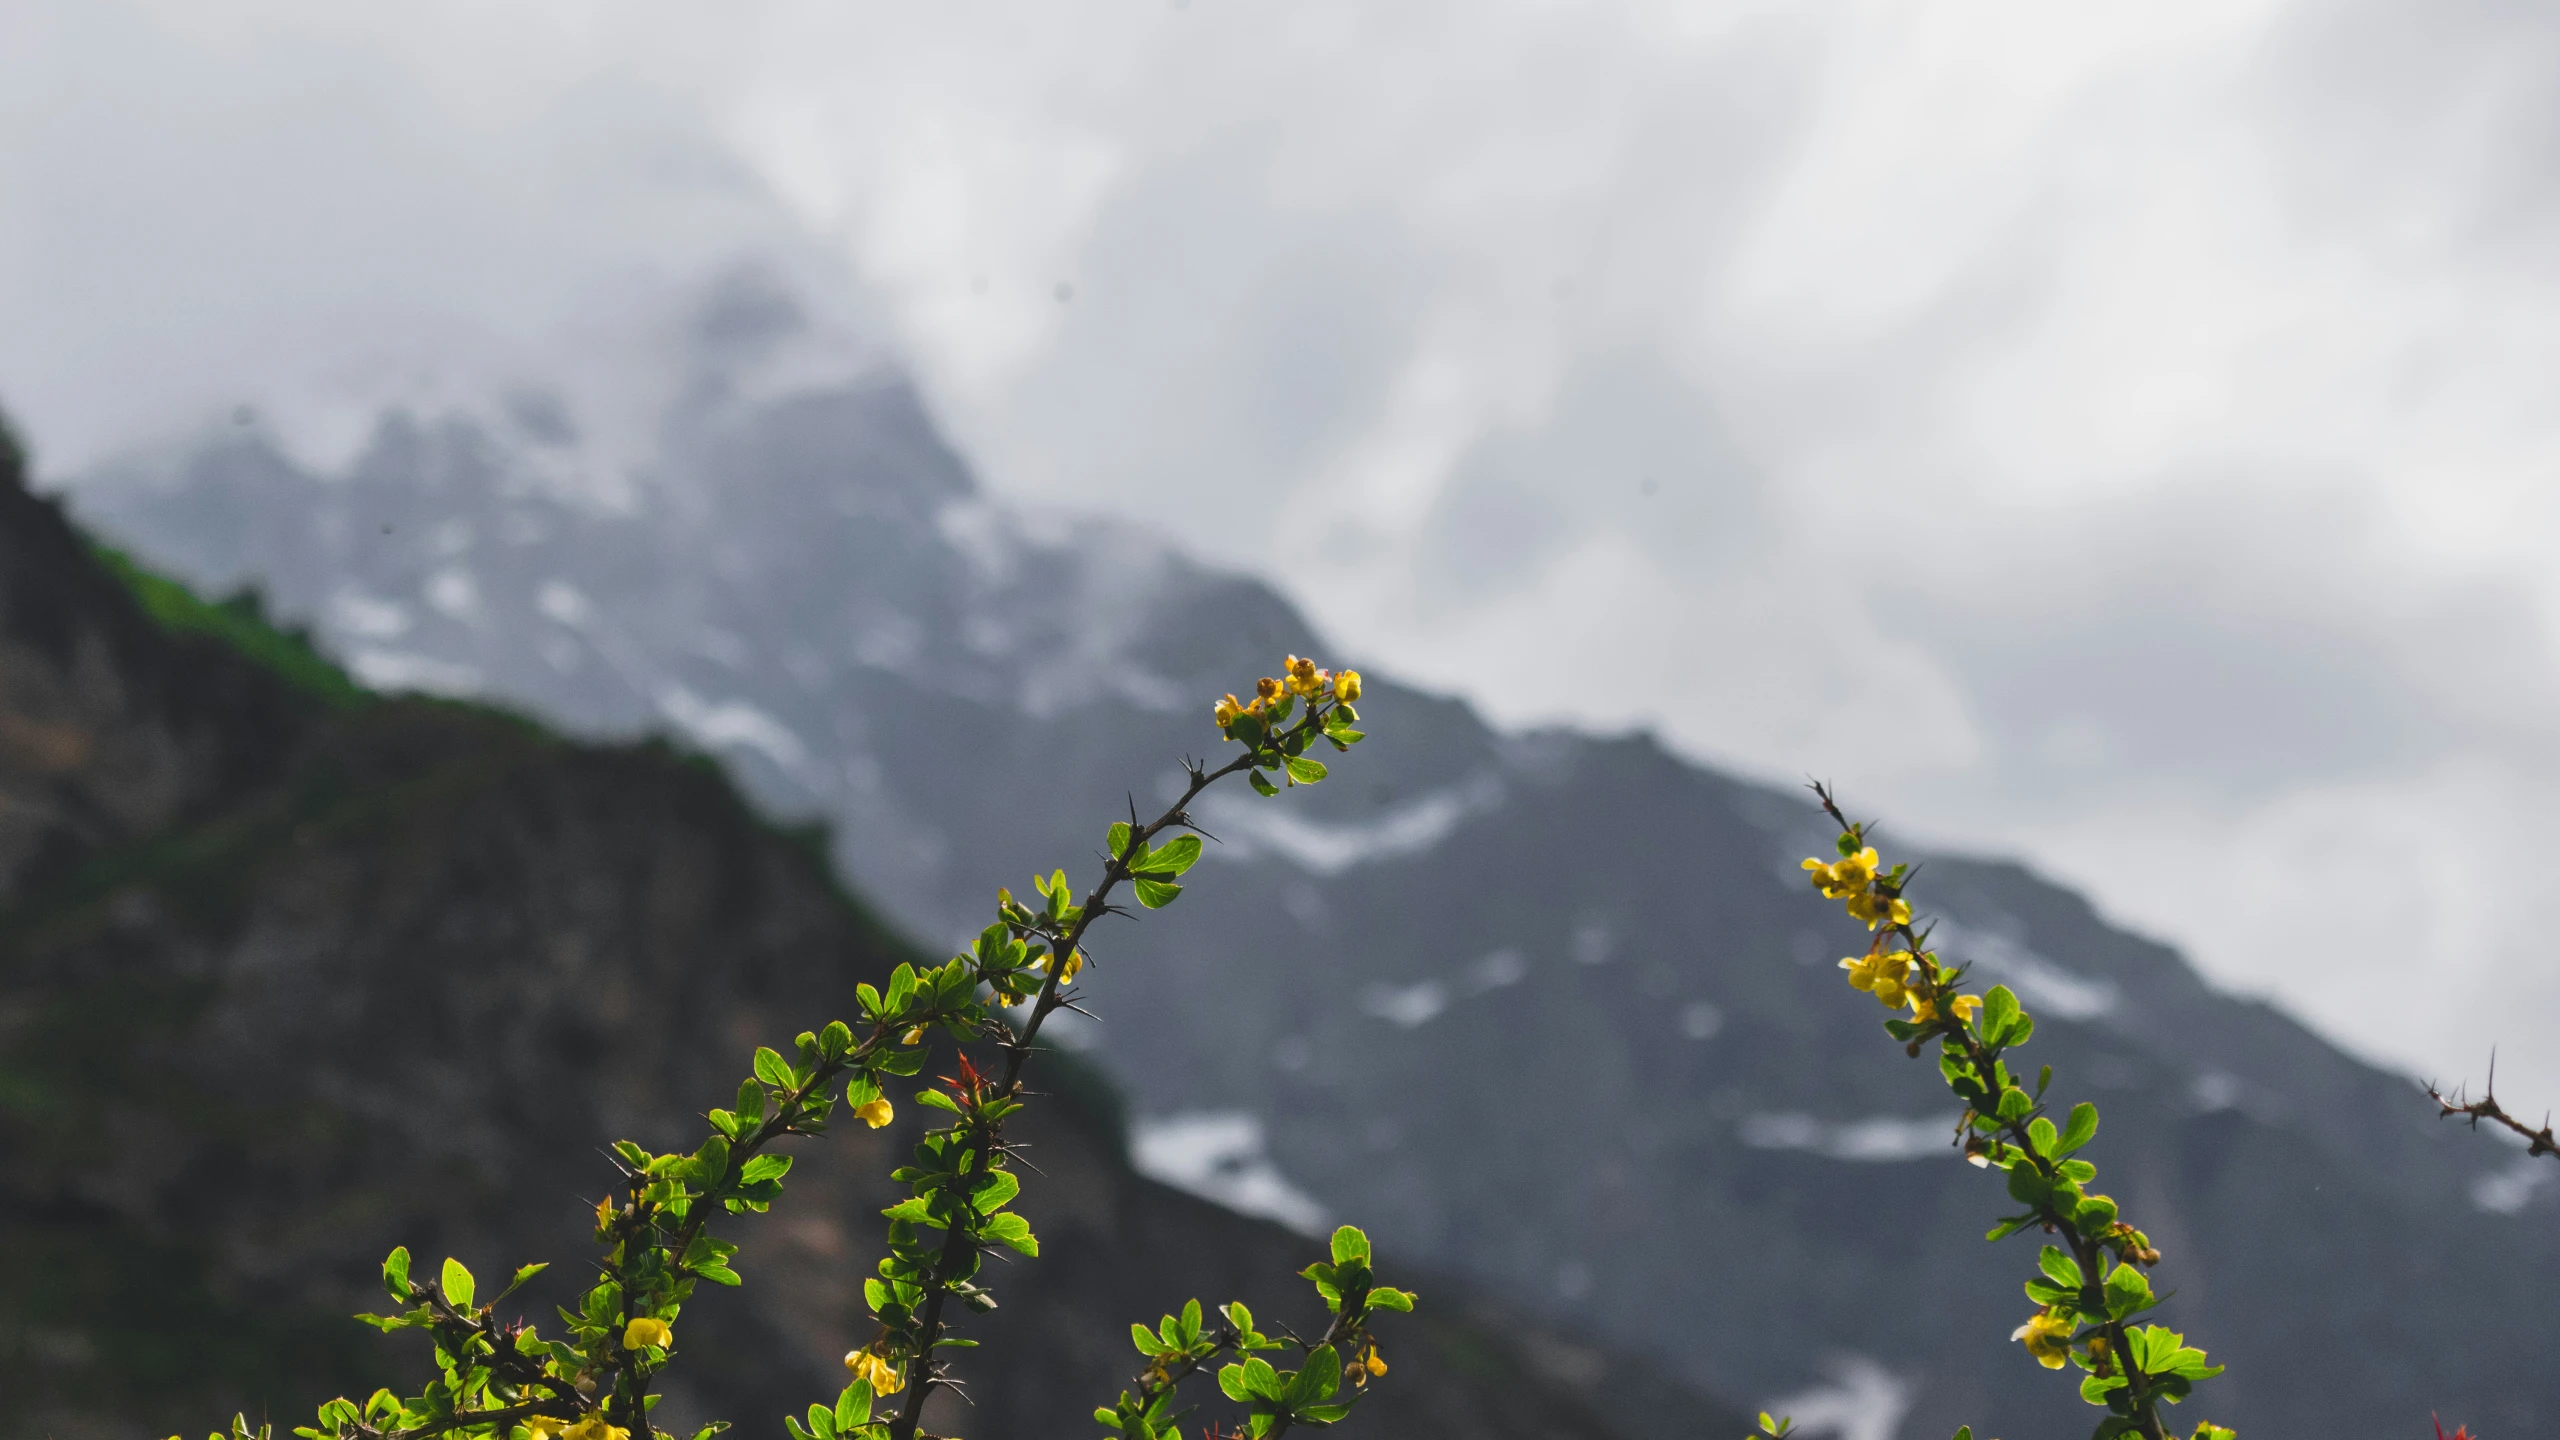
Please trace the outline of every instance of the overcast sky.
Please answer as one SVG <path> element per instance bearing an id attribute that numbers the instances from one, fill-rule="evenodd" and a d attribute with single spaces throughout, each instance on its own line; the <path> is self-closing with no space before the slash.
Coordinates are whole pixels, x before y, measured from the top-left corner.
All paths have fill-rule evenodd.
<path id="1" fill-rule="evenodd" d="M 2477 1074 L 2493 1041 L 2511 1099 L 2560 1103 L 2560 965 L 2543 933 L 2560 885 L 2537 821 L 2560 808 L 2560 402 L 2560 6 L 2516 3 L 1630 4 L 1158 0 L 376 6 L 0 0 L 0 391 L 55 476 L 248 401 L 317 459 L 347 448 L 385 401 L 470 404 L 529 381 L 570 392 L 593 433 L 639 445 L 672 318 L 709 277 L 751 258 L 809 298 L 847 362 L 909 367 L 993 489 L 1034 503 L 1141 512 L 1200 552 L 1269 575 L 1353 655 L 1471 696 L 1501 720 L 1651 726 L 1689 754 L 1772 778 L 1827 775 L 1911 835 L 2028 856 L 2242 990 L 2271 995 L 2365 1053 L 2448 1079 Z"/>

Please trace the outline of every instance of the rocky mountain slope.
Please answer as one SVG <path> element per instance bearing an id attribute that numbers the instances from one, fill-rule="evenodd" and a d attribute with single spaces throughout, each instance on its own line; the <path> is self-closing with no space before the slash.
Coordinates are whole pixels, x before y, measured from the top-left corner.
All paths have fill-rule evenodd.
<path id="1" fill-rule="evenodd" d="M 1357 777 L 1278 807 L 1213 807 L 1215 884 L 1099 956 L 1114 985 L 1092 1053 L 1133 1095 L 1138 1156 L 1151 1171 L 1297 1225 L 1354 1217 L 1403 1251 L 1646 1352 L 1720 1394 L 1797 1399 L 1851 1436 L 2062 1433 L 2084 1410 L 2004 1338 L 2023 1315 L 2028 1248 L 1987 1266 L 1980 1237 L 2001 1197 L 1944 1147 L 1954 1110 L 1925 1067 L 1903 1060 L 1832 963 L 1860 940 L 1793 868 L 1826 838 L 1802 799 L 1686 764 L 1643 737 L 1496 733 L 1460 705 L 1374 679 Z M 560 413 L 533 400 L 498 418 L 392 416 L 343 473 L 307 473 L 249 426 L 161 459 L 77 479 L 73 503 L 105 529 L 208 586 L 258 583 L 369 679 L 495 697 L 599 734 L 670 730 L 725 756 L 764 805 L 831 824 L 842 869 L 913 933 L 952 940 L 976 924 L 990 877 L 1096 851 L 1100 816 L 1212 743 L 1201 701 L 1293 651 L 1335 657 L 1269 588 L 1196 566 L 1125 524 L 1016 514 L 982 496 L 903 385 L 752 393 L 710 365 L 667 418 L 654 471 L 607 474 Z M 2555 1321 L 2552 1188 L 2497 1146 L 2439 1125 L 2405 1080 L 2357 1063 L 2265 1006 L 2213 992 L 2175 953 L 2106 924 L 2078 898 L 2011 864 L 1938 856 L 1924 891 L 1954 955 L 2015 986 L 2043 1019 L 2034 1054 L 2107 1115 L 2095 1159 L 2169 1252 L 2167 1317 L 2231 1363 L 2211 1412 L 2250 1433 L 2308 1435 L 2451 1406 L 2508 1431 L 2560 1424 L 2560 1379 L 2536 1358 Z"/>
<path id="2" fill-rule="evenodd" d="M 294 1424 L 327 1395 L 420 1378 L 419 1356 L 345 1318 L 381 1306 L 376 1267 L 394 1243 L 496 1274 L 532 1258 L 564 1262 L 521 1297 L 537 1321 L 576 1289 L 587 1201 L 609 1176 L 599 1147 L 620 1135 L 663 1149 L 693 1143 L 703 1104 L 732 1092 L 751 1050 L 852 1010 L 851 989 L 913 954 L 837 889 L 814 837 L 777 831 L 751 813 L 715 766 L 660 745 L 576 745 L 509 714 L 439 700 L 369 698 L 241 605 L 219 610 L 93 554 L 53 507 L 21 489 L 15 453 L 0 445 L 0 1222 L 0 1437 L 98 1437 L 206 1429 L 236 1407 Z M 1198 1294 L 1285 1317 L 1306 1311 L 1292 1272 L 1316 1252 L 1304 1238 L 1144 1180 L 1127 1168 L 1117 1096 L 1073 1057 L 1056 1057 L 1025 1135 L 1038 1168 L 1022 1206 L 1044 1237 L 1044 1257 L 1000 1276 L 1004 1308 L 972 1328 L 972 1407 L 928 1412 L 935 1429 L 994 1440 L 1070 1431 L 1137 1367 L 1126 1328 Z M 839 1388 L 896 1163 L 918 1124 L 913 1107 L 889 1132 L 853 1128 L 804 1149 L 789 1192 L 770 1216 L 742 1224 L 744 1289 L 697 1298 L 660 1420 L 684 1428 L 716 1414 L 777 1434 L 780 1414 Z M 1547 1438 L 1737 1431 L 1742 1422 L 1660 1377 L 1424 1272 L 1425 1305 L 1390 1348 L 1392 1376 L 1352 1423 L 1376 1435 Z"/>

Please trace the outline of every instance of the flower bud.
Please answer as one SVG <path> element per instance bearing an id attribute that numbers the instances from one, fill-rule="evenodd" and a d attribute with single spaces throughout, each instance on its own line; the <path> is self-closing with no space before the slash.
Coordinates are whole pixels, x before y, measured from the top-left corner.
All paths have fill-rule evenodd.
<path id="1" fill-rule="evenodd" d="M 1362 690 L 1362 679 L 1357 671 L 1343 670 L 1334 676 L 1334 693 L 1337 699 L 1345 703 L 1357 702 Z"/>

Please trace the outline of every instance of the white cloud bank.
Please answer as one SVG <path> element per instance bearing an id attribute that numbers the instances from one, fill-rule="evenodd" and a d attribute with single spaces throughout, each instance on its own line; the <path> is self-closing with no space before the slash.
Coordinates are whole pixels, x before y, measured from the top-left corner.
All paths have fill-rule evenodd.
<path id="1" fill-rule="evenodd" d="M 24 0 L 0 10 L 0 386 L 55 471 L 244 400 L 317 449 L 343 443 L 378 401 L 557 390 L 590 433 L 629 433 L 678 376 L 647 373 L 678 291 L 749 255 L 813 298 L 829 328 L 903 357 L 1001 492 L 1133 511 L 1285 584 L 1356 654 L 1471 693 L 1503 719 L 1652 724 L 1693 752 L 1774 776 L 1831 775 L 1862 805 L 1939 839 L 2027 852 L 2239 986 L 2270 992 L 2368 1052 L 2447 1077 L 2478 1071 L 2493 1040 L 2515 1094 L 2560 1095 L 2560 973 L 2540 934 L 2560 896 L 2534 825 L 2554 805 L 2560 517 L 2560 257 L 2548 158 L 2560 136 L 2560 11 L 2532 4 L 2170 3 L 2111 9 L 2025 5 L 1114 2 L 345 7 Z"/>

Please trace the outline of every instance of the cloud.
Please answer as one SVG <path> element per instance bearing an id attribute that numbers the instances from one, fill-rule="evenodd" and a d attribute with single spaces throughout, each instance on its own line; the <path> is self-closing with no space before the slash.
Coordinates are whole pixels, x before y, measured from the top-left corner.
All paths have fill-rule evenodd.
<path id="1" fill-rule="evenodd" d="M 1652 726 L 1692 753 L 1782 779 L 1819 771 L 1918 834 L 2032 854 L 2232 983 L 2273 993 L 2379 1056 L 2453 1076 L 2502 1041 L 2502 1079 L 2560 1095 L 2560 1049 L 2500 1017 L 2551 1014 L 2560 986 L 2537 923 L 2560 895 L 2531 857 L 2553 791 L 2560 444 L 2560 281 L 2551 162 L 2560 123 L 2560 15 L 2522 2 L 2420 12 L 2367 0 L 2220 0 L 2127 7 L 1569 3 L 1262 4 L 1255 0 L 859 7 L 811 4 L 344 7 L 26 0 L 0 17 L 0 385 L 57 470 L 244 399 L 311 449 L 352 434 L 379 402 L 557 393 L 557 413 L 644 455 L 652 408 L 687 382 L 662 362 L 703 284 L 740 273 L 798 301 L 805 321 L 775 383 L 898 356 L 1000 494 L 1130 512 L 1288 587 L 1350 652 L 1471 694 L 1502 719 Z"/>

